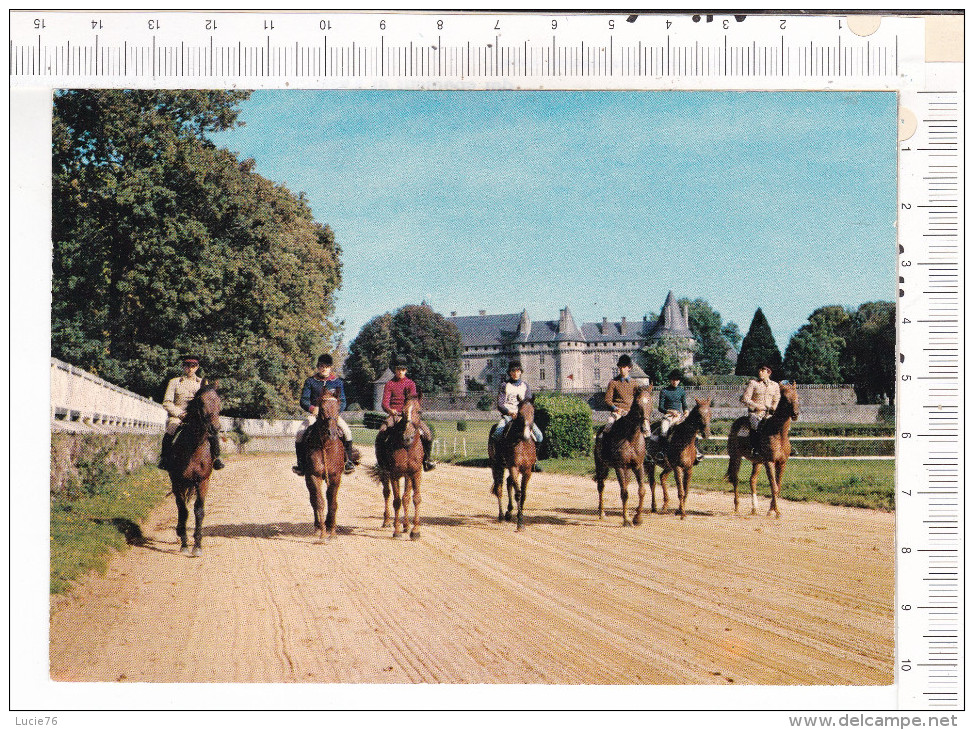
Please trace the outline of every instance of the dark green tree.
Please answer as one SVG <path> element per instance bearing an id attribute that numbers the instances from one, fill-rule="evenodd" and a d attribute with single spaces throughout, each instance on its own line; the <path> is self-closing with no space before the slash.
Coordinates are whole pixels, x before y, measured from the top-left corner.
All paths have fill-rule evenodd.
<path id="1" fill-rule="evenodd" d="M 392 334 L 392 314 L 387 312 L 372 319 L 364 325 L 349 347 L 349 355 L 345 362 L 344 374 L 350 391 L 350 397 L 367 407 L 372 400 L 373 384 L 382 374 L 391 361 L 395 345 Z"/>
<path id="2" fill-rule="evenodd" d="M 462 338 L 458 328 L 425 304 L 403 306 L 394 313 L 388 313 L 375 317 L 365 325 L 350 345 L 350 352 L 346 367 L 346 375 L 357 398 L 368 401 L 375 380 L 385 371 L 394 355 L 402 356 L 410 363 L 409 374 L 423 395 L 454 391 L 458 386 L 461 366 Z"/>
<path id="3" fill-rule="evenodd" d="M 196 351 L 203 357 L 207 374 L 221 379 L 225 410 L 230 415 L 260 416 L 290 413 L 311 355 L 334 338 L 332 293 L 341 285 L 340 252 L 331 229 L 314 222 L 306 200 L 252 172 L 253 161 L 241 162 L 225 150 L 217 149 L 205 135 L 234 126 L 244 91 L 81 90 L 60 92 L 54 96 L 53 143 L 53 265 L 52 354 L 144 395 L 157 398 L 183 352 Z"/>
<path id="4" fill-rule="evenodd" d="M 856 389 L 858 400 L 865 403 L 881 402 L 885 398 L 890 404 L 895 401 L 896 335 L 896 310 L 894 302 L 878 301 L 862 304 L 852 318 L 852 333 L 848 340 L 846 355 L 851 381 Z"/>
<path id="5" fill-rule="evenodd" d="M 770 326 L 762 310 L 758 308 L 755 313 L 748 331 L 743 339 L 734 374 L 755 376 L 758 367 L 762 364 L 768 364 L 772 369 L 772 377 L 776 379 L 782 377 L 782 356 L 773 336 Z"/>
<path id="6" fill-rule="evenodd" d="M 652 383 L 656 385 L 667 384 L 669 374 L 673 369 L 685 371 L 682 362 L 685 351 L 685 342 L 669 335 L 655 340 L 649 340 L 643 348 L 643 368 Z M 693 377 L 695 373 L 684 373 Z"/>
<path id="7" fill-rule="evenodd" d="M 803 325 L 792 337 L 786 349 L 783 365 L 786 376 L 799 383 L 820 384 L 839 384 L 848 382 L 847 369 L 846 346 L 851 333 L 852 317 L 848 311 L 841 306 L 832 305 L 816 309 L 808 319 L 808 324 Z"/>
<path id="8" fill-rule="evenodd" d="M 727 358 L 727 351 L 730 346 L 736 346 L 739 341 L 739 335 L 736 324 L 732 322 L 723 323 L 721 314 L 712 308 L 706 300 L 699 298 L 691 300 L 685 298 L 678 300 L 681 307 L 686 306 L 688 311 L 689 327 L 699 345 L 695 355 L 695 362 L 703 374 L 731 374 L 735 365 Z M 725 327 L 729 334 L 738 336 L 737 342 L 730 342 L 724 334 Z"/>

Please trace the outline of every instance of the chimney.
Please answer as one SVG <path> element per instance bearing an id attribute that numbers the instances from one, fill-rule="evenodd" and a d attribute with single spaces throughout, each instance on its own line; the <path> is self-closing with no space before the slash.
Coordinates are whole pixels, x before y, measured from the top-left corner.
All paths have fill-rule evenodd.
<path id="1" fill-rule="evenodd" d="M 601 330 L 602 334 L 604 335 L 608 334 L 608 321 L 606 317 L 603 317 L 602 325 Z"/>
<path id="2" fill-rule="evenodd" d="M 479 310 L 479 315 L 482 316 L 486 316 L 486 310 L 481 309 L 483 310 Z"/>
<path id="3" fill-rule="evenodd" d="M 620 332 L 623 336 L 624 335 L 628 334 L 627 329 L 627 325 L 626 318 L 622 316 L 620 328 Z"/>

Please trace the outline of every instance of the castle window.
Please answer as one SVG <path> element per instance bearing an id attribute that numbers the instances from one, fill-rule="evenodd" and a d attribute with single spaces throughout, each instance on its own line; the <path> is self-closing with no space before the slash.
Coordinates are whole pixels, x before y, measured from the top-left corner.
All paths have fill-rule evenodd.
<path id="1" fill-rule="evenodd" d="M 597 383 L 601 381 L 601 373 L 600 368 L 595 368 L 594 373 L 594 378 Z"/>
<path id="2" fill-rule="evenodd" d="M 539 356 L 539 363 L 540 365 L 544 365 L 545 361 L 545 356 L 542 352 Z"/>
<path id="3" fill-rule="evenodd" d="M 594 359 L 595 363 L 599 363 L 600 361 L 600 355 L 597 351 L 594 356 Z M 595 371 L 598 372 L 598 370 Z"/>
<path id="4" fill-rule="evenodd" d="M 539 379 L 540 381 L 544 381 L 546 376 L 545 377 L 545 372 L 544 368 L 541 368 L 540 371 L 539 375 Z"/>

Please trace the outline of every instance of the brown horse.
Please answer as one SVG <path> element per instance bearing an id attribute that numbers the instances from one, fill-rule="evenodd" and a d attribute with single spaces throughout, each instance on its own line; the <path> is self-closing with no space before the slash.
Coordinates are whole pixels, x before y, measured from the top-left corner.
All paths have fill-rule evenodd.
<path id="1" fill-rule="evenodd" d="M 324 390 L 319 400 L 316 421 L 306 430 L 304 441 L 307 457 L 305 479 L 314 515 L 314 526 L 319 534 L 319 541 L 324 541 L 326 530 L 329 538 L 334 537 L 336 528 L 337 496 L 345 461 L 345 449 L 337 421 L 340 410 L 340 403 L 333 391 Z M 326 496 L 322 491 L 323 481 L 326 486 Z M 325 509 L 327 499 L 327 515 Z"/>
<path id="2" fill-rule="evenodd" d="M 616 421 L 607 434 L 601 429 L 595 449 L 595 477 L 599 498 L 598 515 L 600 520 L 604 518 L 603 492 L 610 467 L 614 467 L 620 487 L 622 506 L 623 526 L 641 525 L 645 490 L 645 478 L 644 465 L 646 445 L 645 438 L 650 432 L 650 422 L 652 385 L 635 388 L 632 406 L 627 413 Z M 638 484 L 639 503 L 631 523 L 627 511 L 629 472 L 633 473 Z"/>
<path id="3" fill-rule="evenodd" d="M 523 529 L 523 509 L 526 497 L 526 489 L 533 469 L 537 460 L 537 450 L 532 434 L 534 422 L 534 407 L 531 401 L 526 400 L 519 405 L 518 414 L 499 438 L 495 439 L 496 423 L 492 428 L 488 437 L 488 454 L 493 476 L 492 494 L 496 495 L 498 502 L 498 521 L 512 521 L 513 501 L 517 502 L 516 530 Z M 508 474 L 507 482 L 508 504 L 506 513 L 502 511 L 502 495 L 501 486 L 506 470 Z M 520 475 L 520 486 L 516 481 Z"/>
<path id="4" fill-rule="evenodd" d="M 705 440 L 710 437 L 711 399 L 697 399 L 694 407 L 682 421 L 672 426 L 667 439 L 659 444 L 657 453 L 652 448 L 648 459 L 651 496 L 651 510 L 656 513 L 655 480 L 655 472 L 657 464 L 661 467 L 660 482 L 663 498 L 662 513 L 666 512 L 668 501 L 666 482 L 666 475 L 672 471 L 677 488 L 679 505 L 677 511 L 682 520 L 685 516 L 685 505 L 688 494 L 691 477 L 697 454 L 697 435 L 701 434 Z"/>
<path id="5" fill-rule="evenodd" d="M 738 475 L 743 457 L 752 461 L 752 472 L 750 480 L 752 503 L 751 515 L 757 514 L 757 477 L 761 464 L 765 467 L 771 488 L 771 501 L 768 515 L 774 512 L 776 517 L 780 517 L 778 502 L 784 469 L 791 452 L 789 433 L 791 421 L 799 416 L 799 404 L 795 384 L 782 382 L 780 386 L 781 398 L 776 410 L 760 427 L 760 447 L 757 453 L 752 453 L 747 433 L 750 429 L 748 417 L 744 416 L 734 421 L 728 439 L 729 464 L 725 478 L 733 485 L 735 513 L 738 509 Z M 742 430 L 746 433 L 740 436 Z"/>
<path id="6" fill-rule="evenodd" d="M 416 396 L 408 396 L 400 416 L 391 427 L 379 433 L 375 443 L 377 464 L 371 471 L 372 476 L 382 484 L 385 506 L 383 527 L 389 527 L 389 507 L 390 485 L 393 493 L 393 538 L 405 532 L 408 526 L 408 503 L 411 492 L 414 506 L 413 526 L 409 537 L 417 541 L 420 537 L 419 506 L 421 502 L 420 483 L 423 470 L 423 447 L 420 435 L 420 402 Z M 402 530 L 400 531 L 399 511 L 402 506 Z M 400 491 L 400 479 L 403 479 L 402 495 Z"/>
<path id="7" fill-rule="evenodd" d="M 213 463 L 209 440 L 210 434 L 219 431 L 221 402 L 215 384 L 204 379 L 197 393 L 187 406 L 183 423 L 175 436 L 167 470 L 172 484 L 172 492 L 176 500 L 178 517 L 176 530 L 181 542 L 181 553 L 195 557 L 202 555 L 201 541 L 205 502 Z M 193 548 L 190 553 L 187 539 L 188 503 L 195 491 L 196 498 L 194 508 L 195 523 Z"/>

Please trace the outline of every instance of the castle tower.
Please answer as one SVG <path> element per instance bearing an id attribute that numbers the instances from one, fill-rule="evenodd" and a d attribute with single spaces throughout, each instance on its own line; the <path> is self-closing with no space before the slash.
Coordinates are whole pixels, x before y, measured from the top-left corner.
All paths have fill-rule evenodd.
<path id="1" fill-rule="evenodd" d="M 583 387 L 583 358 L 585 346 L 585 339 L 575 322 L 567 305 L 564 309 L 560 310 L 555 339 L 555 363 L 556 387 L 560 390 L 575 390 Z"/>

